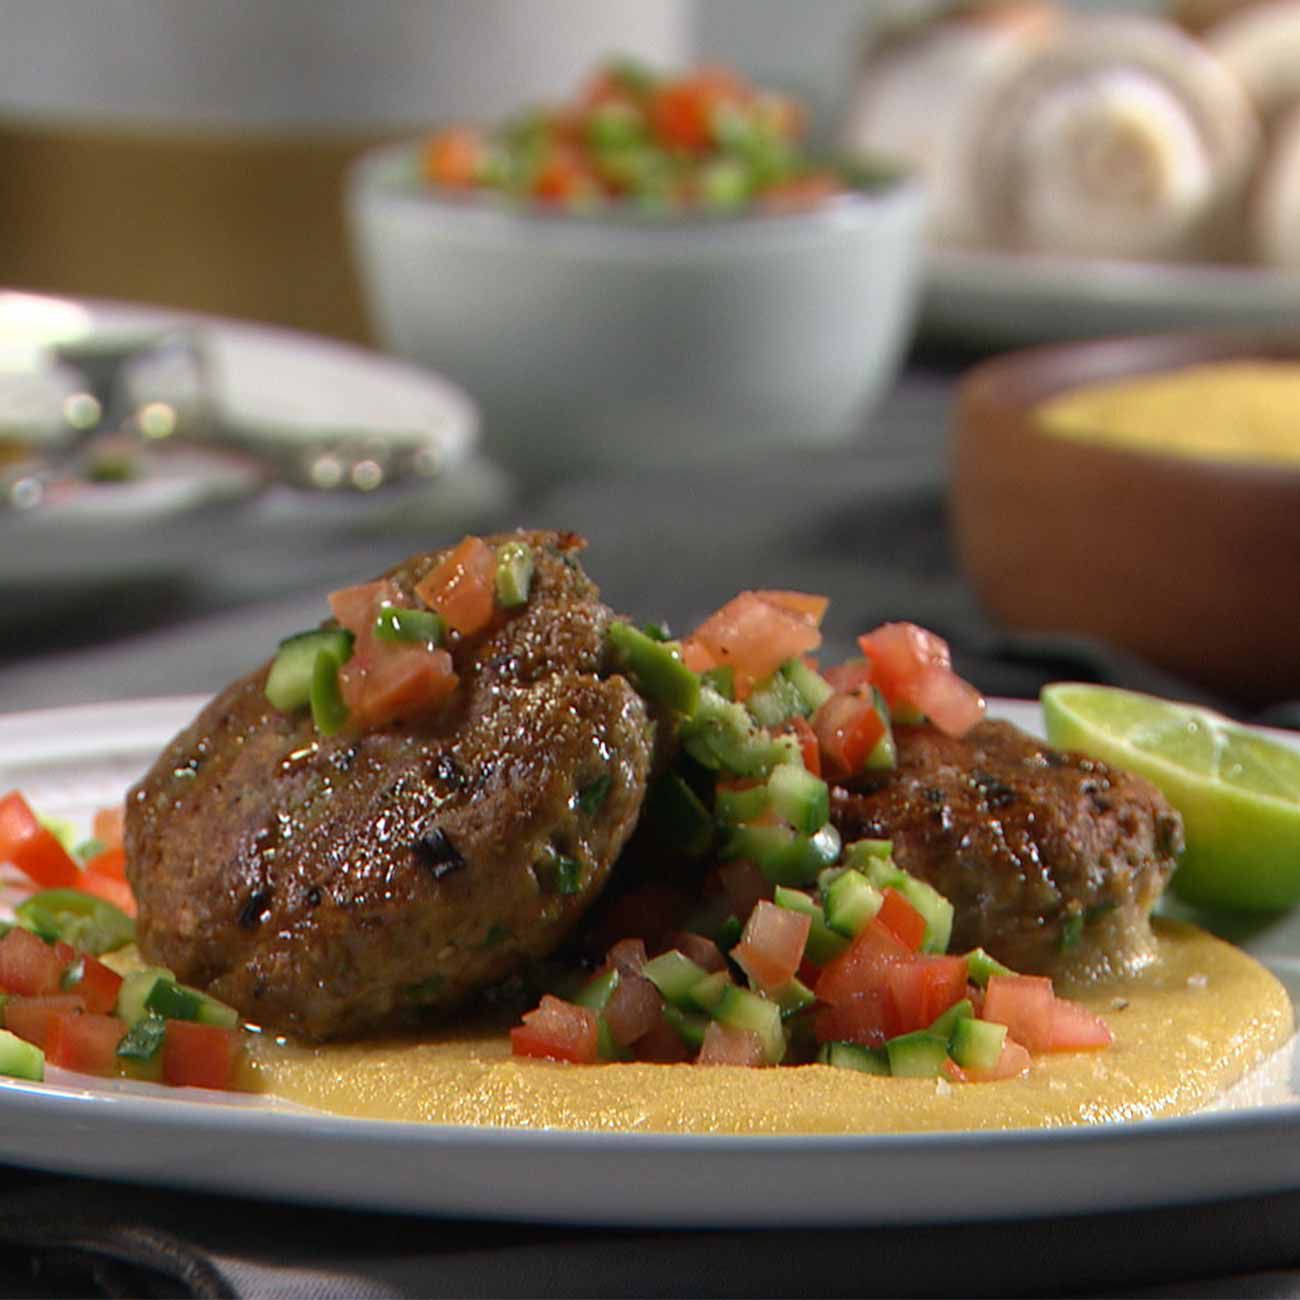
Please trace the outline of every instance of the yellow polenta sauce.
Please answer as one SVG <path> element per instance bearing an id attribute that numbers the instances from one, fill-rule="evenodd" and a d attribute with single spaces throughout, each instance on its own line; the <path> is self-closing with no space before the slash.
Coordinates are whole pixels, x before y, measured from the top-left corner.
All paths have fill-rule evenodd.
<path id="1" fill-rule="evenodd" d="M 1041 404 L 1035 412 L 1039 428 L 1049 434 L 1130 449 L 1218 459 L 1300 463 L 1300 363 L 1262 360 L 1235 360 L 1198 365 L 1109 384 L 1090 385 L 1065 392 Z"/>
<path id="2" fill-rule="evenodd" d="M 464 1125 L 660 1133 L 785 1134 L 1031 1128 L 1170 1116 L 1200 1111 L 1290 1039 L 1294 1027 L 1291 1000 L 1277 980 L 1244 953 L 1193 928 L 1161 923 L 1157 958 L 1135 976 L 1070 992 L 1105 1017 L 1116 1039 L 1106 1051 L 1041 1057 L 1022 1079 L 964 1086 L 936 1080 L 884 1078 L 818 1065 L 771 1069 L 627 1064 L 579 1066 L 511 1058 L 508 1040 L 500 1031 L 467 1031 L 434 1042 L 398 1039 L 314 1048 L 265 1042 L 255 1056 L 256 1068 L 270 1093 L 314 1108 L 350 1116 Z"/>

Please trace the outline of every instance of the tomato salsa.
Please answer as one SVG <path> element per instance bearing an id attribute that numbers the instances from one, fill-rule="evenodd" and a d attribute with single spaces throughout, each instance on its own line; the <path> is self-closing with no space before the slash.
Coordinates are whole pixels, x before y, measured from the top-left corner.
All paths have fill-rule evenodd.
<path id="1" fill-rule="evenodd" d="M 483 192 L 560 210 L 589 211 L 620 207 L 647 212 L 756 210 L 770 212 L 806 211 L 835 195 L 880 180 L 865 168 L 812 158 L 801 146 L 807 120 L 803 107 L 792 97 L 754 86 L 734 70 L 710 65 L 676 75 L 661 74 L 629 59 L 609 62 L 586 81 L 572 101 L 526 113 L 494 128 L 460 125 L 440 130 L 425 143 L 420 160 L 425 181 L 445 192 Z"/>

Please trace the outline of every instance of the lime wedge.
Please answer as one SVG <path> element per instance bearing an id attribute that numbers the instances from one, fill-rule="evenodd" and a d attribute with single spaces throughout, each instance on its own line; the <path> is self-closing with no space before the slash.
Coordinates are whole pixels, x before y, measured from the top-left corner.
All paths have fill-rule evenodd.
<path id="1" fill-rule="evenodd" d="M 1172 883 L 1182 898 L 1199 905 L 1275 911 L 1300 901 L 1300 751 L 1208 710 L 1127 691 L 1087 684 L 1060 683 L 1047 686 L 1040 695 L 1048 741 L 1057 748 L 1078 750 L 1149 779 L 1183 816 L 1187 847 Z"/>

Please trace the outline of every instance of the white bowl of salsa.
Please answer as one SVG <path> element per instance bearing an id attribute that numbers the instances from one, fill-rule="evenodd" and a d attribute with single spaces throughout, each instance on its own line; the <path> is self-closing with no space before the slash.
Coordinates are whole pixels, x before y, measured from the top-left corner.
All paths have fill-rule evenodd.
<path id="1" fill-rule="evenodd" d="M 779 446 L 837 444 L 864 432 L 868 412 L 895 376 L 911 332 L 918 290 L 924 196 L 916 181 L 863 164 L 831 169 L 788 152 L 789 169 L 778 185 L 763 190 L 723 148 L 675 146 L 666 151 L 679 188 L 621 192 L 556 175 L 553 152 L 521 182 L 518 165 L 484 149 L 483 172 L 516 169 L 506 185 L 431 182 L 439 139 L 471 150 L 493 136 L 461 129 L 372 152 L 354 166 L 347 193 L 348 217 L 372 326 L 384 347 L 456 378 L 482 403 L 488 447 L 508 466 L 528 474 L 563 474 L 589 467 L 724 459 Z"/>

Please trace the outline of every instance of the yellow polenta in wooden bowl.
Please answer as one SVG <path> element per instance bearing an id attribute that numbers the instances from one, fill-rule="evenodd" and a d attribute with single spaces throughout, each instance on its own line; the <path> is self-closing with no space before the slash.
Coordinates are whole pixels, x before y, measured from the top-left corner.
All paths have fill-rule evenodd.
<path id="1" fill-rule="evenodd" d="M 952 508 L 957 554 L 983 605 L 1007 626 L 1026 631 L 1075 634 L 1102 639 L 1225 696 L 1250 704 L 1300 693 L 1300 338 L 1167 335 L 1036 348 L 999 357 L 972 368 L 961 384 L 953 443 Z"/>

